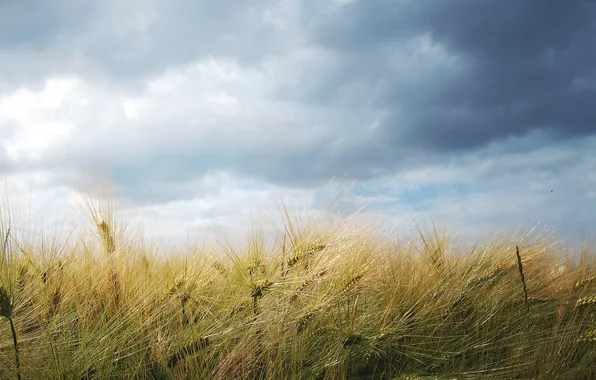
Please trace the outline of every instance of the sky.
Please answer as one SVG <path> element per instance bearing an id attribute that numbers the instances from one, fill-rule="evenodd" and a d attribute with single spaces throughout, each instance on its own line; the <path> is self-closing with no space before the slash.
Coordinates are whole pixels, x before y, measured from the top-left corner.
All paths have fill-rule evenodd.
<path id="1" fill-rule="evenodd" d="M 360 215 L 402 231 L 430 223 L 442 225 L 456 235 L 471 240 L 512 228 L 545 228 L 556 237 L 577 245 L 596 232 L 596 105 L 596 1 L 531 0 L 517 1 L 467 0 L 256 0 L 252 1 L 116 0 L 89 1 L 1 0 L 0 5 L 0 169 L 9 203 L 51 226 L 71 219 L 73 203 L 82 192 L 108 177 L 119 215 L 138 221 L 148 231 L 174 240 L 201 236 L 218 231 L 236 231 L 257 215 L 269 215 L 277 222 L 282 199 L 296 212 L 320 213 L 339 187 L 346 208 L 365 206 Z"/>

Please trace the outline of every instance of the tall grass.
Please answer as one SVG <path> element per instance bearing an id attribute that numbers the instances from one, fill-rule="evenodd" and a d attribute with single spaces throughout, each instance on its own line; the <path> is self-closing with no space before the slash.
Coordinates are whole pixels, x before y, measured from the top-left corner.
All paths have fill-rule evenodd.
<path id="1" fill-rule="evenodd" d="M 227 243 L 193 252 L 163 254 L 146 248 L 140 242 L 127 240 L 124 228 L 116 222 L 111 208 L 87 204 L 95 239 L 75 238 L 69 244 L 19 241 L 16 237 L 8 238 L 2 258 L 0 312 L 10 323 L 0 323 L 0 378 L 97 379 L 116 378 L 149 379 L 191 378 L 204 379 L 326 379 L 369 378 L 432 379 L 436 378 L 545 379 L 575 379 L 596 377 L 596 264 L 587 247 L 578 260 L 563 257 L 558 247 L 545 238 L 516 235 L 492 240 L 467 252 L 449 241 L 448 235 L 434 231 L 407 242 L 397 242 L 372 228 L 353 228 L 349 218 L 324 224 L 313 221 L 300 226 L 286 213 L 276 244 L 267 245 L 261 234 L 253 232 L 243 248 Z"/>

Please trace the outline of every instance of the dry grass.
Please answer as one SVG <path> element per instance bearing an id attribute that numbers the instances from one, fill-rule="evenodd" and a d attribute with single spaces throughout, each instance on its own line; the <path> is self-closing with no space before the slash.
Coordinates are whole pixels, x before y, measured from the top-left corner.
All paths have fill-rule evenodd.
<path id="1" fill-rule="evenodd" d="M 596 263 L 587 248 L 578 260 L 564 259 L 556 246 L 545 239 L 513 236 L 494 240 L 467 252 L 450 243 L 447 235 L 434 231 L 410 242 L 398 243 L 381 237 L 372 229 L 352 229 L 349 218 L 322 226 L 314 222 L 298 228 L 288 214 L 280 230 L 279 244 L 266 246 L 261 235 L 253 232 L 243 250 L 227 244 L 197 252 L 164 254 L 144 248 L 142 243 L 127 241 L 124 226 L 117 223 L 110 207 L 87 203 L 96 241 L 81 237 L 67 245 L 24 242 L 9 236 L 4 243 L 0 275 L 0 316 L 10 316 L 18 337 L 19 372 L 16 367 L 13 340 L 9 323 L 0 322 L 0 378 L 12 379 L 20 372 L 23 378 L 98 378 L 175 379 L 179 378 L 330 379 L 365 378 L 432 379 L 438 378 L 545 379 L 575 379 L 596 377 Z"/>

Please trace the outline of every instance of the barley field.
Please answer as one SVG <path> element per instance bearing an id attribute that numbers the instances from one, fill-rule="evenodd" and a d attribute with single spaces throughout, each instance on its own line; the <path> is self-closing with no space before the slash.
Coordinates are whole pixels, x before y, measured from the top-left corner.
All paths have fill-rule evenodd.
<path id="1" fill-rule="evenodd" d="M 0 379 L 434 379 L 587 379 L 596 377 L 596 264 L 589 246 L 572 256 L 547 237 L 519 233 L 490 240 L 469 249 L 452 243 L 447 235 L 437 230 L 422 232 L 417 238 L 401 241 L 370 227 L 355 226 L 348 217 L 325 224 L 315 222 L 299 223 L 288 213 L 280 222 L 278 239 L 267 245 L 257 228 L 247 236 L 244 246 L 224 242 L 184 252 L 160 252 L 142 241 L 127 236 L 109 208 L 92 206 L 87 209 L 94 236 L 73 237 L 69 243 L 53 236 L 22 240 L 6 220 L 0 229 Z"/>

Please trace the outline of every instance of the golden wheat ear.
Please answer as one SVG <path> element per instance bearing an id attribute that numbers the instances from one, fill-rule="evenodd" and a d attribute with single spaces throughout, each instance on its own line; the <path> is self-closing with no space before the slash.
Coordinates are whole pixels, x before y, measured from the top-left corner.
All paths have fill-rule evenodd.
<path id="1" fill-rule="evenodd" d="M 102 222 L 97 224 L 97 227 L 100 233 L 101 240 L 107 253 L 112 254 L 115 250 L 115 241 L 114 236 L 112 230 L 108 224 L 104 219 Z"/>

